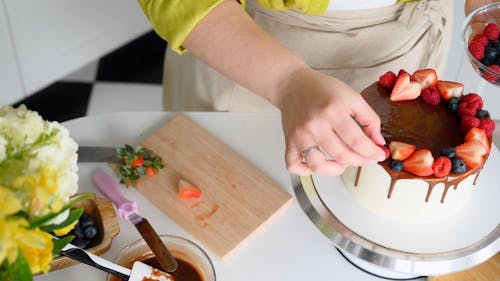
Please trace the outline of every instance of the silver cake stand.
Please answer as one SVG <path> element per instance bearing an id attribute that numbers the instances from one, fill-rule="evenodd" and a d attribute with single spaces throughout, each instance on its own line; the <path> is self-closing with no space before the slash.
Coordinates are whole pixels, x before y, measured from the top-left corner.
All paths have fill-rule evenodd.
<path id="1" fill-rule="evenodd" d="M 434 253 L 423 253 L 403 251 L 391 248 L 366 238 L 361 234 L 353 231 L 337 217 L 325 203 L 318 192 L 312 176 L 302 177 L 292 175 L 292 181 L 294 192 L 301 207 L 305 213 L 317 228 L 353 263 L 365 270 L 379 276 L 396 279 L 406 279 L 418 276 L 427 276 L 451 273 L 469 268 L 486 261 L 500 251 L 500 221 L 497 226 L 483 238 L 469 246 L 450 251 Z"/>

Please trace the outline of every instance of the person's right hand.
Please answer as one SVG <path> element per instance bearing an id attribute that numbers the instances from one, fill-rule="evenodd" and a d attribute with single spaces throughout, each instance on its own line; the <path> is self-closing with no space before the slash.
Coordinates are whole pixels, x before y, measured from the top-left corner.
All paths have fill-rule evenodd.
<path id="1" fill-rule="evenodd" d="M 300 175 L 308 175 L 312 173 L 317 173 L 327 175 L 340 175 L 347 166 L 360 166 L 365 164 L 378 162 L 385 159 L 385 152 L 377 145 L 384 145 L 385 141 L 380 133 L 380 119 L 374 111 L 356 91 L 338 79 L 321 73 L 308 68 L 304 68 L 292 74 L 282 86 L 277 104 L 281 111 L 286 148 L 285 157 L 287 168 L 290 172 Z M 320 147 L 323 151 L 313 149 L 304 156 L 303 152 L 314 145 Z"/>

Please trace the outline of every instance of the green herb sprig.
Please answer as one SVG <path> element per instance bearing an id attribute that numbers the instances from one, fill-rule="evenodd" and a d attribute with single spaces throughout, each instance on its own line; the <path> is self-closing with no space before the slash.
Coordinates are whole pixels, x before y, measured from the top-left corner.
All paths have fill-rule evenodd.
<path id="1" fill-rule="evenodd" d="M 156 176 L 160 169 L 164 168 L 164 164 L 161 158 L 150 150 L 139 145 L 134 147 L 127 144 L 123 147 L 117 149 L 117 153 L 120 160 L 119 164 L 117 168 L 121 176 L 120 183 L 124 184 L 128 187 L 136 187 L 140 186 L 140 179 L 147 175 L 152 176 Z"/>

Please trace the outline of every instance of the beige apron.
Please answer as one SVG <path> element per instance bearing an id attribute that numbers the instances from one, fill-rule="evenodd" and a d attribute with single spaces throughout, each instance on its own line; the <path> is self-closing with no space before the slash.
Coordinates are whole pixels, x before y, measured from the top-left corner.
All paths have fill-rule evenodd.
<path id="1" fill-rule="evenodd" d="M 327 11 L 323 16 L 309 16 L 293 10 L 279 12 L 264 9 L 253 0 L 248 0 L 247 11 L 259 26 L 314 69 L 336 77 L 359 91 L 378 79 L 379 76 L 389 70 L 397 72 L 402 68 L 409 72 L 428 67 L 433 68 L 442 74 L 450 46 L 453 4 L 453 0 L 422 0 L 405 4 L 365 10 L 341 11 Z M 164 110 L 169 111 L 266 111 L 278 110 L 264 99 L 254 94 L 230 80 L 188 53 L 179 55 L 168 49 L 166 53 L 164 69 Z"/>

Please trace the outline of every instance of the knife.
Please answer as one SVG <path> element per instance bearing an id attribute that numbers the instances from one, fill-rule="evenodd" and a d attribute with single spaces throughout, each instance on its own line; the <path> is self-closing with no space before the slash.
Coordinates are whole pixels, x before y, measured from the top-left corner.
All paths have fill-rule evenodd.
<path id="1" fill-rule="evenodd" d="M 144 263 L 137 261 L 133 262 L 132 270 L 111 262 L 93 254 L 83 249 L 71 244 L 67 244 L 60 252 L 61 255 L 65 256 L 111 274 L 124 280 L 135 281 L 152 280 L 153 274 L 156 279 L 160 275 L 166 278 L 163 280 L 174 280 L 170 274 L 160 271 Z"/>
<path id="2" fill-rule="evenodd" d="M 97 172 L 93 177 L 94 182 L 98 190 L 105 196 L 114 202 L 118 209 L 119 216 L 132 222 L 152 251 L 156 257 L 163 270 L 170 273 L 176 270 L 178 265 L 177 262 L 153 228 L 147 220 L 139 215 L 139 214 L 136 202 L 128 200 L 124 197 L 116 181 L 109 175 L 101 171 Z"/>
<path id="3" fill-rule="evenodd" d="M 78 162 L 118 162 L 120 159 L 117 152 L 117 147 L 93 146 L 79 146 L 77 151 L 78 157 Z"/>

